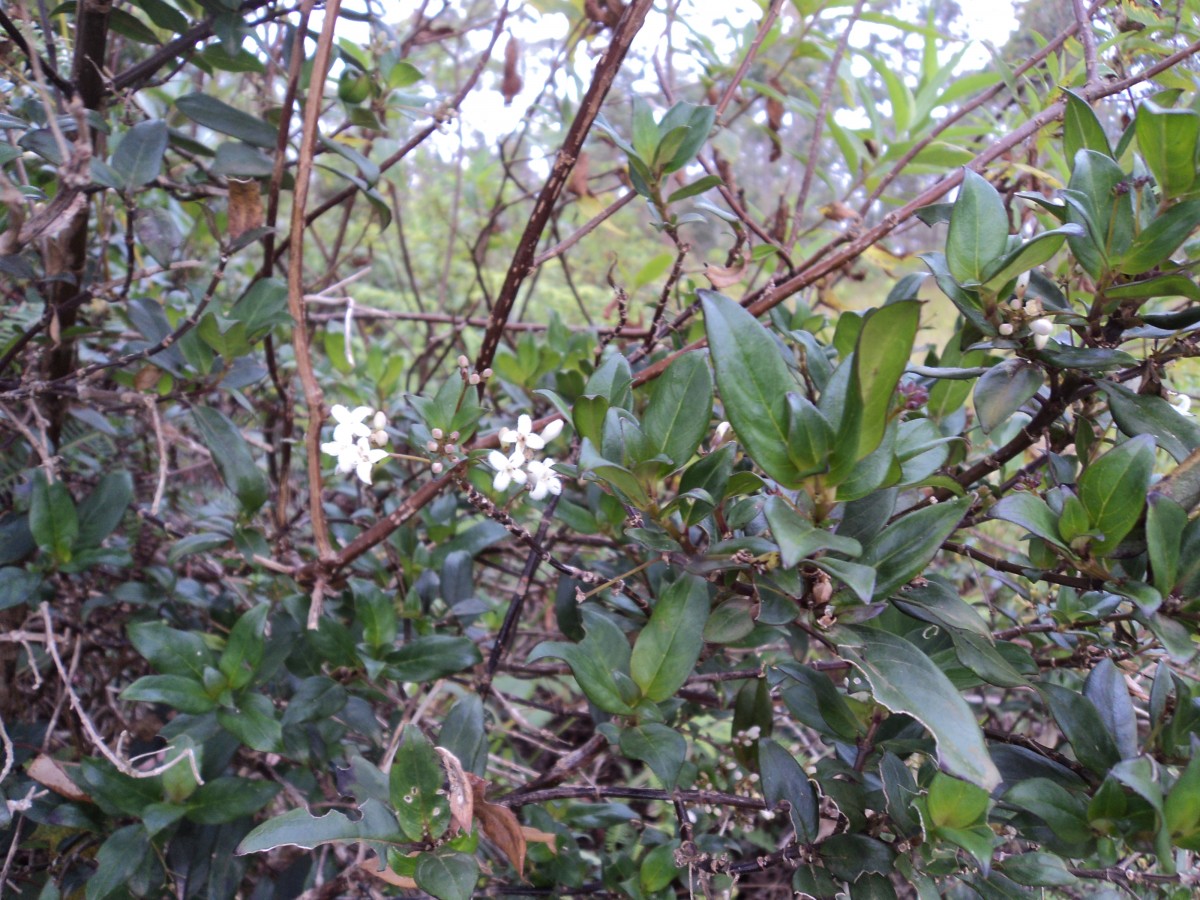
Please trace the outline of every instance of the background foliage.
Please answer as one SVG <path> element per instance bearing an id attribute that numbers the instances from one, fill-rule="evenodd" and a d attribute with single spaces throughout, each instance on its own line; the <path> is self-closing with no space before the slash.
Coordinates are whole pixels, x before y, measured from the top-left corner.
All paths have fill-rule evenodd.
<path id="1" fill-rule="evenodd" d="M 1036 4 L 1006 46 L 971 64 L 955 4 L 806 0 L 719 11 L 675 0 L 420 4 L 416 10 L 251 0 L 84 0 L 0 6 L 0 286 L 0 618 L 0 891 L 23 897 L 676 896 L 1193 896 L 1200 840 L 1200 695 L 1194 663 L 1200 608 L 1200 430 L 1188 411 L 1199 311 L 1200 107 L 1196 0 Z"/>

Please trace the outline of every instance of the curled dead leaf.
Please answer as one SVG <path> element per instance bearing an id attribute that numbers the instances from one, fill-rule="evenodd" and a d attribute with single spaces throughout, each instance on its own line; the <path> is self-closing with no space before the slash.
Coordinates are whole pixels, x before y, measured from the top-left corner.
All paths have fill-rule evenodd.
<path id="1" fill-rule="evenodd" d="M 397 874 L 385 865 L 376 857 L 359 864 L 358 868 L 374 877 L 394 886 L 415 891 L 419 887 L 413 878 Z M 381 863 L 384 867 L 380 868 Z"/>
<path id="2" fill-rule="evenodd" d="M 254 179 L 241 179 L 230 177 L 228 181 L 228 235 L 231 240 L 236 239 L 246 232 L 263 226 L 265 219 L 259 183 Z"/>
<path id="3" fill-rule="evenodd" d="M 734 266 L 717 266 L 709 264 L 705 264 L 704 275 L 716 289 L 720 290 L 740 282 L 746 275 L 749 260 L 748 254 L 743 253 L 741 262 Z"/>
<path id="4" fill-rule="evenodd" d="M 501 92 L 505 99 L 505 105 L 510 106 L 514 98 L 523 87 L 523 80 L 519 71 L 520 51 L 520 45 L 517 39 L 510 35 L 505 51 L 505 58 L 501 88 Z"/>
<path id="5" fill-rule="evenodd" d="M 453 753 L 442 747 L 434 748 L 441 758 L 443 767 L 446 773 L 448 786 L 447 794 L 451 812 L 451 831 L 458 830 L 470 832 L 473 826 L 475 796 L 471 785 L 468 781 L 469 775 L 465 771 L 461 763 Z"/>
<path id="6" fill-rule="evenodd" d="M 508 859 L 517 872 L 522 878 L 527 847 L 525 831 L 510 808 L 488 802 L 485 798 L 487 786 L 486 780 L 467 772 L 474 796 L 475 816 L 484 835 L 490 839 Z"/>

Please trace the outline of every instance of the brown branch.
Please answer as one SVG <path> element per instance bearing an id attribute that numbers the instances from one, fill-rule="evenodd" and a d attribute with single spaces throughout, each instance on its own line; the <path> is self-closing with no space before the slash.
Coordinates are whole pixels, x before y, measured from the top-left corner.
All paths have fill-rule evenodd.
<path id="1" fill-rule="evenodd" d="M 303 129 L 297 163 L 291 220 L 291 238 L 294 244 L 288 260 L 288 305 L 293 321 L 293 339 L 297 369 L 302 383 L 309 417 L 306 432 L 306 450 L 312 526 L 319 562 L 327 562 L 332 554 L 322 503 L 322 478 L 320 460 L 320 431 L 324 415 L 322 391 L 313 369 L 304 301 L 303 264 L 303 244 L 305 224 L 305 210 L 315 154 L 323 88 L 329 65 L 340 0 L 328 0 L 311 73 L 309 94 L 304 105 Z M 322 580 L 318 577 L 310 609 L 308 626 L 315 629 L 321 611 Z M 307 0 L 306 8 L 310 10 L 314 0 Z"/>
<path id="2" fill-rule="evenodd" d="M 1084 0 L 1072 0 L 1073 10 L 1078 30 L 1078 35 L 1083 47 L 1086 77 L 1086 85 L 1091 86 L 1097 83 L 1098 79 L 1097 52 L 1095 36 L 1092 30 L 1089 14 L 1084 5 Z"/>
<path id="3" fill-rule="evenodd" d="M 554 166 L 535 203 L 492 311 L 476 362 L 476 370 L 481 371 L 491 365 L 503 332 L 503 325 L 511 314 L 519 289 L 534 265 L 536 248 L 560 194 L 565 187 L 586 137 L 636 34 L 642 25 L 654 0 L 634 0 L 626 8 L 613 33 L 610 44 L 596 68 L 591 84 L 557 154 Z"/>
<path id="4" fill-rule="evenodd" d="M 755 810 L 765 810 L 767 806 L 763 799 L 714 791 L 692 790 L 670 791 L 655 789 L 596 785 L 592 786 L 566 786 L 520 794 L 515 792 L 499 799 L 498 803 L 508 806 L 520 806 L 560 799 L 590 799 L 601 800 L 611 798 L 670 802 L 676 799 L 686 802 Z"/>

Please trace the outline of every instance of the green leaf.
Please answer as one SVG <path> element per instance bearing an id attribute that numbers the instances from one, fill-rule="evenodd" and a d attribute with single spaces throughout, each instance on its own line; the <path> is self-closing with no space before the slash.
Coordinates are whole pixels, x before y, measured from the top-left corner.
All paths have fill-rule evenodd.
<path id="1" fill-rule="evenodd" d="M 674 790 L 687 750 L 686 740 L 676 731 L 664 725 L 653 723 L 643 723 L 621 730 L 619 741 L 620 752 L 628 758 L 645 762 L 667 790 Z"/>
<path id="2" fill-rule="evenodd" d="M 429 682 L 467 669 L 482 661 L 482 656 L 477 646 L 469 638 L 447 635 L 429 635 L 412 639 L 386 657 L 391 678 L 404 682 Z"/>
<path id="3" fill-rule="evenodd" d="M 346 706 L 348 695 L 344 687 L 326 676 L 314 675 L 303 680 L 289 699 L 280 724 L 285 728 L 302 723 L 327 719 L 341 712 Z"/>
<path id="4" fill-rule="evenodd" d="M 660 594 L 649 621 L 636 640 L 630 660 L 630 675 L 647 699 L 657 702 L 671 698 L 692 672 L 703 645 L 703 628 L 709 613 L 709 596 L 707 582 L 696 576 L 684 574 Z"/>
<path id="5" fill-rule="evenodd" d="M 692 104 L 680 101 L 673 105 L 659 124 L 659 132 L 665 135 L 676 128 L 686 124 L 687 132 L 663 167 L 663 173 L 669 174 L 682 168 L 694 159 L 708 137 L 715 121 L 716 111 L 714 106 Z"/>
<path id="6" fill-rule="evenodd" d="M 1165 824 L 1175 845 L 1194 852 L 1200 849 L 1200 756 L 1193 756 L 1185 769 L 1167 794 L 1164 803 L 1164 812 Z"/>
<path id="7" fill-rule="evenodd" d="M 905 613 L 926 622 L 941 625 L 952 631 L 967 632 L 991 641 L 991 631 L 987 623 L 975 608 L 960 596 L 956 589 L 937 576 L 931 576 L 922 584 L 912 586 L 894 598 L 895 605 Z"/>
<path id="8" fill-rule="evenodd" d="M 98 547 L 117 527 L 133 498 L 133 480 L 129 472 L 122 468 L 103 475 L 96 487 L 78 507 L 79 532 L 77 542 L 80 548 Z"/>
<path id="9" fill-rule="evenodd" d="M 670 458 L 677 467 L 682 467 L 692 457 L 708 430 L 713 402 L 712 380 L 704 354 L 697 352 L 680 355 L 655 382 L 651 398 L 642 419 L 642 426 L 654 449 Z"/>
<path id="10" fill-rule="evenodd" d="M 1093 543 L 1092 550 L 1096 555 L 1104 555 L 1113 550 L 1132 529 L 1141 515 L 1154 466 L 1154 440 L 1148 435 L 1142 435 L 1125 441 L 1087 466 L 1078 480 L 1079 497 L 1094 528 L 1103 534 L 1104 538 Z"/>
<path id="11" fill-rule="evenodd" d="M 103 843 L 96 854 L 97 869 L 86 881 L 85 895 L 87 900 L 103 900 L 121 890 L 140 868 L 151 847 L 146 829 L 140 823 L 124 827 L 112 833 Z"/>
<path id="12" fill-rule="evenodd" d="M 0 610 L 8 609 L 26 603 L 35 598 L 38 590 L 42 584 L 42 578 L 38 573 L 11 566 L 0 567 Z"/>
<path id="13" fill-rule="evenodd" d="M 1132 240 L 1134 223 L 1132 200 L 1129 191 L 1123 186 L 1127 178 L 1120 167 L 1107 156 L 1086 149 L 1078 151 L 1068 189 L 1061 194 L 1068 207 L 1067 222 L 1083 226 L 1088 234 L 1081 236 L 1069 236 L 1068 241 L 1072 252 L 1083 268 L 1095 279 L 1109 268 L 1109 260 L 1123 254 Z"/>
<path id="14" fill-rule="evenodd" d="M 810 845 L 818 838 L 819 813 L 816 795 L 803 768 L 791 753 L 773 739 L 765 738 L 759 741 L 759 765 L 762 781 L 764 798 L 770 808 L 775 808 L 783 800 L 790 804 L 789 815 L 799 844 Z"/>
<path id="15" fill-rule="evenodd" d="M 265 627 L 269 604 L 261 603 L 241 616 L 231 631 L 224 650 L 218 662 L 218 667 L 232 689 L 237 690 L 248 684 L 256 672 L 263 656 Z"/>
<path id="16" fill-rule="evenodd" d="M 1073 161 L 1080 150 L 1085 149 L 1091 150 L 1111 157 L 1112 151 L 1106 134 L 1090 104 L 1070 90 L 1064 90 L 1066 101 L 1063 134 L 1065 156 L 1068 161 Z"/>
<path id="17" fill-rule="evenodd" d="M 1146 542 L 1154 585 L 1164 597 L 1170 594 L 1175 588 L 1179 571 L 1181 540 L 1188 522 L 1187 511 L 1170 499 L 1158 494 L 1151 494 L 1148 499 L 1146 522 Z"/>
<path id="18" fill-rule="evenodd" d="M 136 650 L 160 672 L 173 675 L 190 676 L 193 681 L 202 680 L 205 669 L 213 665 L 213 656 L 205 641 L 200 635 L 171 628 L 160 622 L 153 621 L 131 624 L 128 629 L 129 640 Z"/>
<path id="19" fill-rule="evenodd" d="M 1113 419 L 1124 434 L 1130 437 L 1145 434 L 1150 435 L 1160 447 L 1181 463 L 1200 444 L 1200 427 L 1193 418 L 1183 415 L 1173 406 L 1161 397 L 1153 395 L 1141 395 L 1115 382 L 1101 380 L 1096 385 L 1107 395 Z"/>
<path id="20" fill-rule="evenodd" d="M 1003 795 L 1006 801 L 1039 817 L 1049 825 L 1055 836 L 1060 840 L 1075 844 L 1082 844 L 1093 838 L 1087 823 L 1085 802 L 1056 782 L 1044 777 L 1034 777 L 1019 781 Z"/>
<path id="21" fill-rule="evenodd" d="M 268 497 L 269 487 L 265 473 L 257 466 L 248 444 L 236 425 L 220 411 L 206 407 L 197 406 L 192 408 L 192 415 L 202 439 L 212 454 L 213 460 L 226 486 L 234 492 L 246 513 L 253 513 L 261 507 Z"/>
<path id="22" fill-rule="evenodd" d="M 1031 851 L 1007 857 L 1000 866 L 1001 871 L 1009 878 L 1021 885 L 1040 887 L 1070 886 L 1078 883 L 1079 879 L 1069 871 L 1063 859 L 1056 854 L 1040 851 Z"/>
<path id="23" fill-rule="evenodd" d="M 182 712 L 192 714 L 200 714 L 216 708 L 216 703 L 207 693 L 202 684 L 190 678 L 180 675 L 165 674 L 142 676 L 123 690 L 120 695 L 122 699 L 152 703 L 162 703 Z"/>
<path id="24" fill-rule="evenodd" d="M 844 584 L 864 603 L 869 603 L 875 593 L 876 571 L 874 567 L 828 557 L 811 560 L 812 565 L 836 578 Z"/>
<path id="25" fill-rule="evenodd" d="M 390 801 L 401 829 L 409 839 L 415 841 L 426 840 L 440 836 L 450 826 L 450 806 L 441 788 L 445 777 L 439 755 L 420 729 L 413 725 L 405 725 L 403 737 L 389 774 Z"/>
<path id="26" fill-rule="evenodd" d="M 187 803 L 187 815 L 190 820 L 202 825 L 218 825 L 228 823 L 256 813 L 278 794 L 281 789 L 279 785 L 266 781 L 230 776 L 210 780 L 196 790 Z"/>
<path id="27" fill-rule="evenodd" d="M 622 355 L 615 353 L 609 355 L 591 375 L 585 385 L 583 396 L 600 396 L 605 398 L 611 406 L 629 410 L 632 406 L 632 394 L 631 389 L 632 375 L 629 363 Z"/>
<path id="28" fill-rule="evenodd" d="M 414 877 L 419 887 L 439 900 L 469 900 L 474 894 L 474 890 L 479 874 L 478 864 L 473 856 L 445 848 L 433 852 L 421 854 L 416 865 Z"/>
<path id="29" fill-rule="evenodd" d="M 875 598 L 884 598 L 922 572 L 944 542 L 955 530 L 972 503 L 972 498 L 968 496 L 930 506 L 902 516 L 884 529 L 864 550 L 859 563 L 876 568 Z"/>
<path id="30" fill-rule="evenodd" d="M 794 392 L 787 392 L 787 435 L 789 454 L 797 467 L 799 476 L 803 477 L 828 471 L 830 454 L 835 445 L 835 437 L 832 426 L 819 409 L 811 401 Z"/>
<path id="31" fill-rule="evenodd" d="M 1109 300 L 1149 299 L 1163 297 L 1183 297 L 1200 302 L 1200 287 L 1187 276 L 1179 274 L 1166 274 L 1143 280 L 1115 286 L 1106 290 L 1105 297 Z M 1199 321 L 1197 317 L 1200 312 L 1193 308 L 1187 308 L 1177 313 L 1145 314 L 1141 317 L 1146 323 L 1165 328 L 1181 328 Z"/>
<path id="32" fill-rule="evenodd" d="M 809 558 L 813 553 L 828 549 L 852 557 L 858 557 L 862 551 L 861 544 L 856 540 L 814 527 L 778 495 L 768 499 L 763 509 L 772 534 L 779 545 L 782 565 L 786 568 L 792 568 L 801 560 Z"/>
<path id="33" fill-rule="evenodd" d="M 888 422 L 888 413 L 901 377 L 908 363 L 919 324 L 920 302 L 908 300 L 893 303 L 869 312 L 863 322 L 856 341 L 851 391 L 857 393 L 859 404 L 850 403 L 850 408 L 842 417 L 838 440 L 839 444 L 854 447 L 854 462 L 861 460 L 878 447 L 884 436 Z M 861 410 L 857 422 L 849 410 Z"/>
<path id="34" fill-rule="evenodd" d="M 1197 172 L 1196 159 L 1197 144 L 1200 139 L 1200 115 L 1190 109 L 1165 109 L 1146 99 L 1139 105 L 1135 120 L 1135 132 L 1142 157 L 1151 171 L 1164 198 L 1171 199 L 1188 192 L 1194 184 Z"/>
<path id="35" fill-rule="evenodd" d="M 776 343 L 761 323 L 734 301 L 714 291 L 698 290 L 704 313 L 706 333 L 725 414 L 748 454 L 770 477 L 786 487 L 799 487 L 803 463 L 793 459 L 789 442 L 786 393 L 796 387 Z"/>
<path id="36" fill-rule="evenodd" d="M 931 823 L 937 827 L 966 828 L 976 824 L 985 816 L 989 803 L 988 792 L 977 786 L 939 772 L 935 774 L 929 788 L 926 803 Z"/>
<path id="37" fill-rule="evenodd" d="M 975 383 L 974 402 L 977 418 L 984 433 L 988 433 L 1005 422 L 1022 406 L 1034 396 L 1044 383 L 1043 371 L 1035 364 L 1021 358 L 1009 358 L 990 369 Z"/>
<path id="38" fill-rule="evenodd" d="M 948 229 L 945 254 L 949 271 L 959 284 L 968 285 L 982 283 L 987 265 L 1006 253 L 1009 230 L 1008 215 L 999 192 L 983 177 L 968 169 L 964 169 L 964 178 L 952 212 Z"/>
<path id="39" fill-rule="evenodd" d="M 722 177 L 715 175 L 706 175 L 670 194 L 666 202 L 669 204 L 701 194 L 724 183 Z"/>
<path id="40" fill-rule="evenodd" d="M 1072 747 L 1079 762 L 1092 771 L 1102 775 L 1108 772 L 1121 758 L 1113 739 L 1092 702 L 1087 698 L 1062 686 L 1046 683 L 1038 686 L 1060 728 Z"/>
<path id="41" fill-rule="evenodd" d="M 304 849 L 312 849 L 325 843 L 353 841 L 375 841 L 400 844 L 406 839 L 399 831 L 394 815 L 379 801 L 369 800 L 360 804 L 361 817 L 354 821 L 339 811 L 331 811 L 320 817 L 314 817 L 304 809 L 294 809 L 266 821 L 255 828 L 242 840 L 235 851 L 237 855 L 269 851 L 282 846 L 294 846 Z"/>
<path id="42" fill-rule="evenodd" d="M 585 640 L 575 644 L 564 642 L 544 642 L 535 647 L 528 658 L 530 662 L 549 657 L 564 659 L 584 693 L 595 706 L 606 712 L 619 715 L 631 715 L 633 710 L 618 684 L 614 673 L 628 673 L 630 665 L 630 649 L 626 637 L 607 617 L 584 608 Z"/>
<path id="43" fill-rule="evenodd" d="M 937 743 L 938 761 L 944 771 L 989 791 L 1001 782 L 1000 774 L 990 759 L 974 714 L 945 674 L 918 648 L 901 637 L 874 629 L 854 627 L 838 630 L 839 655 L 861 671 L 869 683 L 876 701 L 891 711 L 911 715 L 929 730 Z"/>
<path id="44" fill-rule="evenodd" d="M 282 744 L 282 731 L 280 723 L 276 720 L 274 707 L 270 699 L 263 694 L 249 693 L 239 698 L 236 709 L 218 709 L 216 716 L 219 724 L 247 746 L 261 752 L 278 752 Z"/>
<path id="45" fill-rule="evenodd" d="M 1078 225 L 1065 225 L 1060 228 L 1040 233 L 1020 244 L 1006 255 L 990 264 L 984 272 L 985 287 L 998 292 L 1007 283 L 1021 274 L 1042 265 L 1057 253 L 1068 235 L 1084 235 L 1084 229 Z"/>
<path id="46" fill-rule="evenodd" d="M 1123 759 L 1130 759 L 1138 754 L 1137 725 L 1134 708 L 1122 674 L 1110 659 L 1105 658 L 1096 664 L 1086 679 L 1083 688 L 1084 696 L 1091 700 L 1106 728 L 1113 737 L 1116 748 Z"/>
<path id="47" fill-rule="evenodd" d="M 260 118 L 243 112 L 209 95 L 198 93 L 193 93 L 178 98 L 175 102 L 176 108 L 191 120 L 214 131 L 237 138 L 250 144 L 273 151 L 275 147 L 278 133 L 277 128 Z"/>
<path id="48" fill-rule="evenodd" d="M 1058 518 L 1042 498 L 1035 493 L 1024 491 L 1007 495 L 992 507 L 988 513 L 988 517 L 1004 520 L 1021 526 L 1033 535 L 1065 550 L 1068 546 L 1059 535 Z"/>
<path id="49" fill-rule="evenodd" d="M 158 119 L 140 122 L 123 134 L 112 155 L 110 165 L 121 179 L 126 190 L 143 186 L 156 179 L 161 171 L 168 140 L 167 126 L 165 121 Z"/>
<path id="50" fill-rule="evenodd" d="M 1200 200 L 1187 200 L 1176 204 L 1160 214 L 1134 238 L 1128 249 L 1120 258 L 1117 267 L 1121 272 L 1130 275 L 1142 274 L 1166 263 L 1170 257 L 1191 234 L 1200 220 Z"/>
<path id="51" fill-rule="evenodd" d="M 68 489 L 61 481 L 50 482 L 47 478 L 45 471 L 39 468 L 32 474 L 29 516 L 29 529 L 38 547 L 60 564 L 69 562 L 79 531 L 79 524 L 77 510 Z"/>

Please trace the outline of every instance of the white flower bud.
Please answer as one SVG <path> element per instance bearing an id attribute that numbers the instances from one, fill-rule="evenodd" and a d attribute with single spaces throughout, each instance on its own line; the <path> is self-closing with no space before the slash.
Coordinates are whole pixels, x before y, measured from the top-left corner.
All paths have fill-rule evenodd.
<path id="1" fill-rule="evenodd" d="M 1036 335 L 1047 337 L 1053 333 L 1054 329 L 1054 323 L 1049 318 L 1038 318 L 1029 323 L 1029 329 Z"/>
<path id="2" fill-rule="evenodd" d="M 457 359 L 457 365 L 461 368 L 465 368 L 469 366 L 470 362 L 467 356 L 461 354 Z"/>
<path id="3" fill-rule="evenodd" d="M 481 381 L 481 376 L 477 373 L 471 373 L 468 378 L 469 383 L 472 385 L 478 385 Z"/>
<path id="4" fill-rule="evenodd" d="M 435 452 L 438 450 L 439 446 L 438 442 L 434 440 L 431 440 L 426 443 L 426 449 L 431 452 Z"/>
<path id="5" fill-rule="evenodd" d="M 381 409 L 375 412 L 372 422 L 375 430 L 379 431 L 384 429 L 387 424 L 387 419 L 386 415 Z"/>
<path id="6" fill-rule="evenodd" d="M 431 470 L 433 474 L 440 474 L 443 470 L 443 465 L 440 461 L 436 461 L 431 464 Z"/>
<path id="7" fill-rule="evenodd" d="M 438 440 L 442 439 L 443 435 L 443 431 L 439 428 L 434 428 L 431 432 L 433 438 Z"/>
<path id="8" fill-rule="evenodd" d="M 998 325 L 998 331 L 1001 336 L 1009 336 L 1013 334 L 1014 328 L 1012 324 L 1006 322 Z"/>

